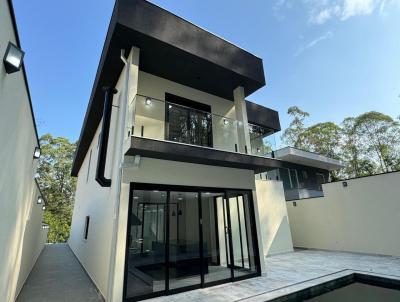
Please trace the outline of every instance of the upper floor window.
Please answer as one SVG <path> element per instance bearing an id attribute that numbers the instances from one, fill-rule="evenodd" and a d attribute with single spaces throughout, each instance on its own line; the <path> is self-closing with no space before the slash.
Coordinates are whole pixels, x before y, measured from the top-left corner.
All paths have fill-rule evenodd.
<path id="1" fill-rule="evenodd" d="M 166 94 L 166 111 L 165 138 L 172 141 L 202 146 L 211 147 L 213 146 L 212 135 L 212 124 L 211 107 L 207 105 L 195 102 L 184 98 L 169 94 Z"/>

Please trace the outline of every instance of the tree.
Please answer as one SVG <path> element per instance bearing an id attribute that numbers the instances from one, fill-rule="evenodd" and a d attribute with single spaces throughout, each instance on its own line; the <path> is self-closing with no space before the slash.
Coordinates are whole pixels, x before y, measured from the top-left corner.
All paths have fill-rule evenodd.
<path id="1" fill-rule="evenodd" d="M 367 155 L 375 160 L 379 167 L 378 172 L 389 172 L 398 169 L 400 149 L 400 123 L 394 120 L 389 116 L 375 111 L 371 111 L 360 115 L 354 119 L 354 130 L 360 141 L 360 147 Z"/>
<path id="2" fill-rule="evenodd" d="M 301 110 L 298 106 L 293 106 L 289 107 L 287 112 L 293 119 L 290 124 L 288 128 L 286 129 L 281 137 L 282 140 L 286 145 L 301 149 L 306 148 L 301 135 L 305 131 L 304 120 L 309 117 L 309 113 Z"/>
<path id="3" fill-rule="evenodd" d="M 359 137 L 359 136 L 355 126 L 355 118 L 351 117 L 345 119 L 342 123 L 343 142 L 342 151 L 342 157 L 346 164 L 344 171 L 345 177 L 359 177 L 364 176 L 371 175 L 375 173 L 377 169 L 376 165 L 372 159 L 365 154 L 362 149 L 361 140 L 363 138 Z"/>
<path id="4" fill-rule="evenodd" d="M 48 238 L 48 242 L 66 242 L 69 237 L 69 232 L 72 216 L 72 212 L 74 196 L 76 185 L 76 179 L 71 176 L 71 171 L 74 154 L 76 146 L 67 139 L 62 137 L 57 137 L 53 138 L 49 133 L 40 138 L 41 149 L 42 153 L 39 162 L 38 170 L 39 176 L 38 181 L 44 196 L 47 202 L 44 217 L 44 222 L 50 226 Z"/>

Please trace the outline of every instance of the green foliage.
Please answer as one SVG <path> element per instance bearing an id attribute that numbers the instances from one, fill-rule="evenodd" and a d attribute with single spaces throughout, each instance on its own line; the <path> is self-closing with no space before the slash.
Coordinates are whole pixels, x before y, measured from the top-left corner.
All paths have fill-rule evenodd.
<path id="1" fill-rule="evenodd" d="M 378 173 L 400 170 L 400 123 L 389 116 L 375 111 L 365 113 L 355 117 L 351 117 L 344 119 L 340 126 L 332 122 L 319 123 L 308 127 L 304 126 L 305 119 L 310 115 L 297 107 L 289 107 L 288 114 L 292 116 L 293 120 L 285 131 L 282 137 L 283 142 L 290 146 L 309 151 L 315 152 L 345 162 L 346 166 L 342 171 L 332 173 L 333 178 L 338 179 L 342 178 L 366 176 Z"/>
<path id="2" fill-rule="evenodd" d="M 38 181 L 47 202 L 44 217 L 44 222 L 50 226 L 48 238 L 48 242 L 54 243 L 59 242 L 66 242 L 69 236 L 69 232 L 71 221 L 74 196 L 76 185 L 76 179 L 70 176 L 72 166 L 73 158 L 76 146 L 67 139 L 62 137 L 57 137 L 53 138 L 49 133 L 40 138 L 41 149 L 42 153 L 39 162 L 38 172 L 40 177 Z"/>
<path id="3" fill-rule="evenodd" d="M 310 114 L 302 110 L 298 106 L 293 106 L 288 109 L 287 113 L 294 118 L 293 119 L 288 128 L 284 132 L 281 138 L 284 143 L 291 146 L 301 149 L 307 148 L 303 141 L 301 135 L 305 130 L 304 121 Z"/>

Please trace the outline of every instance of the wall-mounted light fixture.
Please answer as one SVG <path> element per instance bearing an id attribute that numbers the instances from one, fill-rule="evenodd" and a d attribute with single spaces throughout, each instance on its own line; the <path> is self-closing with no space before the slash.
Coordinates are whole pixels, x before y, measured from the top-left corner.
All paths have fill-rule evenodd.
<path id="1" fill-rule="evenodd" d="M 39 196 L 37 200 L 37 204 L 42 204 L 43 203 L 43 199 L 42 196 Z"/>
<path id="2" fill-rule="evenodd" d="M 225 117 L 223 120 L 224 125 L 228 125 L 229 123 L 229 122 Z"/>
<path id="3" fill-rule="evenodd" d="M 34 159 L 39 159 L 39 158 L 41 154 L 41 149 L 39 147 L 35 147 L 34 153 L 33 156 Z"/>
<path id="4" fill-rule="evenodd" d="M 25 53 L 15 45 L 13 43 L 9 42 L 3 60 L 4 65 L 7 73 L 10 74 L 19 71 L 22 65 L 23 59 Z"/>
<path id="5" fill-rule="evenodd" d="M 343 187 L 347 187 L 348 185 L 347 181 L 343 181 L 342 184 Z"/>
<path id="6" fill-rule="evenodd" d="M 49 229 L 49 225 L 45 224 L 42 224 L 42 229 Z"/>
<path id="7" fill-rule="evenodd" d="M 146 106 L 150 106 L 152 103 L 151 98 L 147 97 L 145 102 Z"/>
<path id="8" fill-rule="evenodd" d="M 46 208 L 44 204 L 42 208 L 44 211 Z"/>
<path id="9" fill-rule="evenodd" d="M 261 149 L 259 148 L 257 148 L 257 153 L 260 153 L 261 151 Z"/>

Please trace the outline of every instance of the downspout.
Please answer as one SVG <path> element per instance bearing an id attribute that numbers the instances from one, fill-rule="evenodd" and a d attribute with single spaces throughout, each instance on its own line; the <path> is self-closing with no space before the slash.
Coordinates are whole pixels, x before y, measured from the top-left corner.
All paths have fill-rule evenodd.
<path id="1" fill-rule="evenodd" d="M 108 281 L 107 301 L 114 301 L 114 284 L 116 261 L 116 257 L 118 237 L 119 214 L 121 194 L 121 187 L 123 159 L 122 151 L 125 133 L 126 108 L 129 92 L 129 85 L 130 63 L 125 57 L 125 50 L 121 50 L 120 58 L 126 67 L 126 72 L 125 85 L 121 91 L 124 95 L 120 97 L 118 126 L 116 130 L 119 131 L 119 139 L 116 144 L 117 167 L 118 167 L 115 183 L 116 185 L 113 222 L 110 257 Z"/>
<path id="2" fill-rule="evenodd" d="M 96 174 L 95 180 L 103 187 L 111 187 L 111 179 L 106 178 L 104 175 L 107 156 L 107 148 L 108 144 L 110 123 L 111 119 L 112 105 L 112 95 L 118 92 L 117 90 L 110 87 L 103 87 L 104 95 L 103 120 L 101 133 L 97 165 Z"/>

